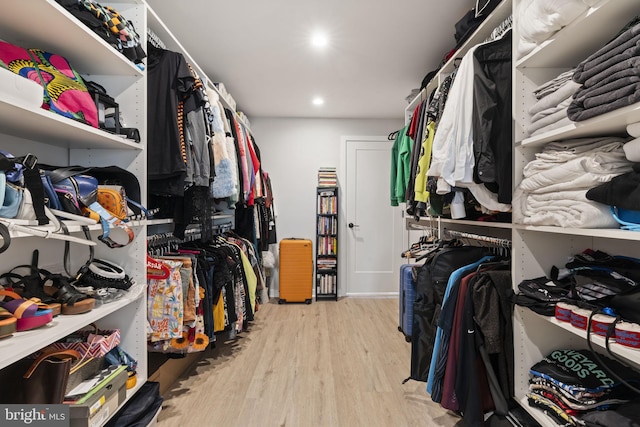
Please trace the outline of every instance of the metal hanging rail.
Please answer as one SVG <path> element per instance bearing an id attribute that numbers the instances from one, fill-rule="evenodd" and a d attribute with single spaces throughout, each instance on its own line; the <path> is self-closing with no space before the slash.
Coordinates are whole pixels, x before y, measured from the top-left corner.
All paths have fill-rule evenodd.
<path id="1" fill-rule="evenodd" d="M 481 235 L 453 230 L 449 230 L 445 229 L 444 231 L 446 236 L 450 238 L 454 238 L 462 241 L 465 243 L 470 243 L 465 241 L 473 240 L 473 244 L 480 246 L 503 248 L 507 249 L 511 249 L 511 240 Z"/>

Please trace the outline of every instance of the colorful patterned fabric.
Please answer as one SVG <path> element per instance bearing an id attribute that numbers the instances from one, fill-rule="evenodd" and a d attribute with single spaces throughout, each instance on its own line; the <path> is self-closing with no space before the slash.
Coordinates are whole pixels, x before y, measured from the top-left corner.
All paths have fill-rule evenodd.
<path id="1" fill-rule="evenodd" d="M 170 270 L 169 278 L 163 279 L 148 279 L 148 321 L 152 330 L 149 339 L 152 342 L 177 338 L 181 338 L 183 334 L 183 300 L 182 283 L 180 271 L 183 262 L 170 260 L 157 260 L 168 266 Z"/>
<path id="2" fill-rule="evenodd" d="M 56 113 L 92 126 L 98 128 L 97 108 L 82 78 L 72 67 L 66 58 L 55 54 L 36 49 L 25 49 L 0 40 L 0 65 L 14 73 L 37 82 L 44 88 L 42 108 L 50 110 Z"/>
<path id="3" fill-rule="evenodd" d="M 80 0 L 80 3 L 97 18 L 104 23 L 104 26 L 117 37 L 118 41 L 117 49 L 121 52 L 129 59 L 135 63 L 140 63 L 146 55 L 141 45 L 141 40 L 135 29 L 135 27 L 116 10 L 109 6 L 103 6 L 96 2 L 91 0 Z"/>

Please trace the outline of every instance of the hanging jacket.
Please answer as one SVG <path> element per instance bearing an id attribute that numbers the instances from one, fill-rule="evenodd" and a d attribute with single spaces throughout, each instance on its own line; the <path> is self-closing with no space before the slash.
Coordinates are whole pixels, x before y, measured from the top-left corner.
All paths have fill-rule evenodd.
<path id="1" fill-rule="evenodd" d="M 410 166 L 411 162 L 412 142 L 411 138 L 407 134 L 407 126 L 399 130 L 392 148 L 392 155 L 390 181 L 390 200 L 391 206 L 397 206 L 401 203 L 405 202 L 405 195 L 410 177 L 411 173 Z"/>
<path id="2" fill-rule="evenodd" d="M 460 247 L 445 247 L 434 251 L 419 270 L 416 282 L 416 299 L 414 305 L 414 312 L 411 357 L 411 379 L 422 381 L 427 381 L 430 364 L 434 346 L 437 323 L 448 280 L 452 272 L 481 258 L 487 253 L 485 248 L 470 246 L 462 246 Z"/>
<path id="3" fill-rule="evenodd" d="M 474 180 L 479 183 L 483 183 L 491 191 L 498 194 L 497 200 L 502 203 L 511 203 L 512 189 L 512 121 L 511 117 L 512 105 L 512 61 L 511 30 L 500 39 L 480 46 L 474 51 L 473 118 L 473 148 L 475 161 L 474 170 Z"/>

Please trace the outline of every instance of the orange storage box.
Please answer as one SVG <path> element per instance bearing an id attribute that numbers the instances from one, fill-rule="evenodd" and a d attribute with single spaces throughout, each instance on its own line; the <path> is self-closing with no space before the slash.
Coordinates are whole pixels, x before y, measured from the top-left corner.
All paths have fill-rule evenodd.
<path id="1" fill-rule="evenodd" d="M 313 277 L 313 260 L 312 241 L 307 239 L 284 239 L 280 241 L 279 248 L 279 303 L 292 302 L 304 302 L 308 304 L 312 303 Z"/>

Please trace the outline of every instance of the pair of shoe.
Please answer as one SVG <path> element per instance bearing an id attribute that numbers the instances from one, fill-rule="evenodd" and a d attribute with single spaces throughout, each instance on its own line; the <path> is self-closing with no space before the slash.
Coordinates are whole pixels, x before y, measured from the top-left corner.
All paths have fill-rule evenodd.
<path id="1" fill-rule="evenodd" d="M 4 338 L 10 336 L 15 332 L 19 332 L 34 329 L 45 325 L 51 321 L 53 317 L 53 310 L 47 305 L 43 303 L 37 298 L 28 299 L 24 299 L 14 291 L 0 290 L 0 297 L 4 297 L 0 304 L 0 338 Z"/>
<path id="2" fill-rule="evenodd" d="M 71 283 L 71 279 L 65 275 L 54 273 L 38 268 L 38 251 L 34 250 L 32 264 L 14 267 L 11 271 L 0 275 L 0 280 L 11 288 L 23 298 L 34 298 L 47 305 L 53 310 L 53 315 L 64 314 L 80 314 L 88 312 L 95 307 L 95 300 L 77 289 Z M 26 274 L 18 274 L 24 270 L 28 270 Z"/>

